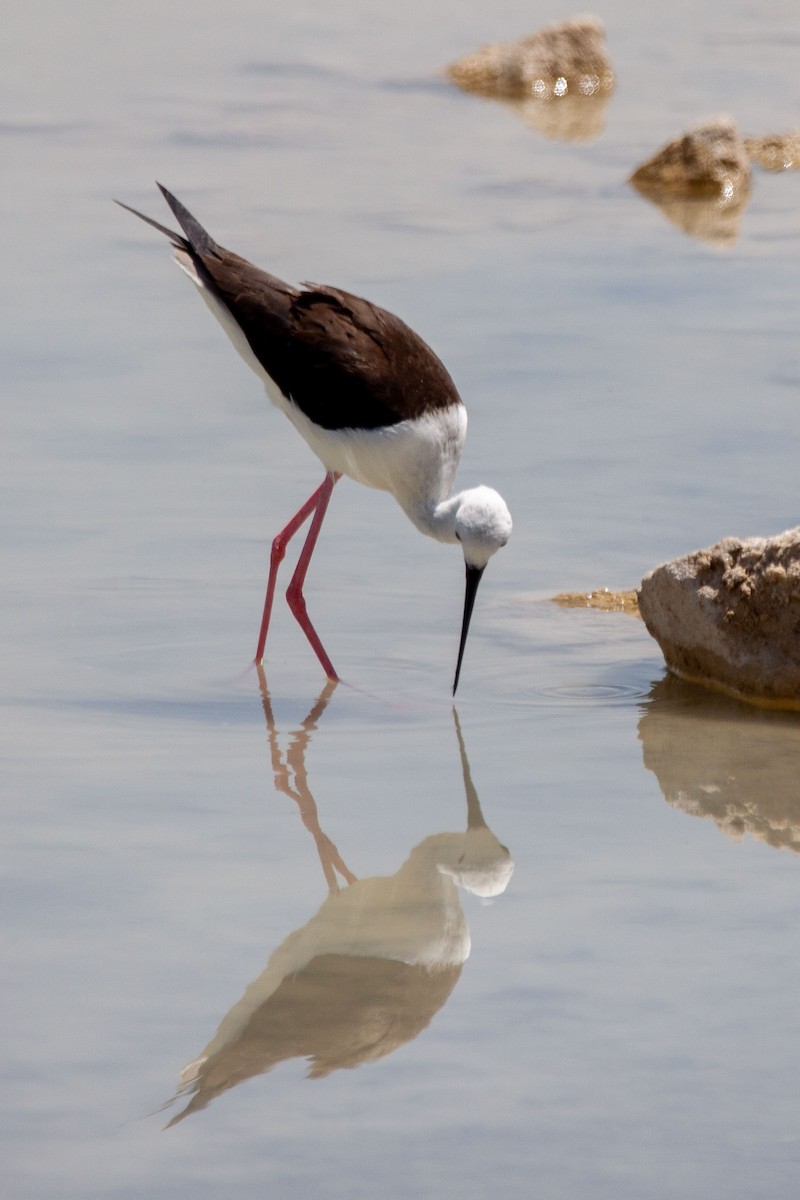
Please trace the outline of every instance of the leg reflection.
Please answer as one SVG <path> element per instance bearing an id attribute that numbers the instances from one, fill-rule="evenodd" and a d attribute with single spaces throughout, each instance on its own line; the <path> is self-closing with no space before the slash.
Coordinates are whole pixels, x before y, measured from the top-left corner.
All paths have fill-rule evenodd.
<path id="1" fill-rule="evenodd" d="M 292 734 L 284 761 L 281 751 L 265 673 L 262 666 L 258 664 L 258 676 L 263 708 L 265 714 L 273 775 L 276 789 L 294 801 L 298 806 L 303 824 L 313 836 L 329 891 L 334 894 L 340 887 L 336 872 L 350 885 L 357 878 L 346 866 L 333 842 L 321 829 L 316 804 L 308 783 L 305 754 L 312 735 L 337 686 L 337 681 L 329 679 L 299 729 Z"/>

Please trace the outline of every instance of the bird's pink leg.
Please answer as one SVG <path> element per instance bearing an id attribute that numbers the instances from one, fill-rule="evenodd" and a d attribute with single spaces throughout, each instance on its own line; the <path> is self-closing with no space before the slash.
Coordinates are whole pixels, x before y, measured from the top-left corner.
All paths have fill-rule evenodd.
<path id="1" fill-rule="evenodd" d="M 328 676 L 333 679 L 338 678 L 307 617 L 303 620 L 296 611 L 290 594 L 296 581 L 301 589 L 308 566 L 333 489 L 340 475 L 329 473 L 325 479 L 287 524 L 274 538 L 271 551 L 270 568 L 262 620 L 255 659 L 256 663 L 262 663 L 273 604 L 278 569 L 285 555 L 288 543 L 313 512 L 314 518 L 286 597 L 294 614 L 307 636 Z M 301 592 L 300 601 L 304 604 Z M 303 569 L 300 575 L 301 564 Z"/>
<path id="2" fill-rule="evenodd" d="M 287 591 L 286 596 L 290 609 L 301 627 L 329 679 L 338 680 L 338 676 L 308 616 L 302 589 L 310 562 L 334 486 L 340 476 L 334 473 L 329 473 L 317 493 L 316 507 L 312 522 Z"/>

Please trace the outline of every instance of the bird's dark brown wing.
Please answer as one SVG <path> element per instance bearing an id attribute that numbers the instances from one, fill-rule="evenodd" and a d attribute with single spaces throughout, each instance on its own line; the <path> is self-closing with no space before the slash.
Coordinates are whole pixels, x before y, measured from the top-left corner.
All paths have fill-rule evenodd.
<path id="1" fill-rule="evenodd" d="M 240 326 L 256 358 L 283 393 L 311 420 L 325 429 L 355 428 L 372 429 L 416 417 L 434 408 L 443 408 L 461 402 L 447 369 L 424 341 L 396 316 L 356 296 L 331 287 L 310 284 L 298 291 L 224 248 L 215 246 L 212 252 L 192 253 L 204 277 Z"/>

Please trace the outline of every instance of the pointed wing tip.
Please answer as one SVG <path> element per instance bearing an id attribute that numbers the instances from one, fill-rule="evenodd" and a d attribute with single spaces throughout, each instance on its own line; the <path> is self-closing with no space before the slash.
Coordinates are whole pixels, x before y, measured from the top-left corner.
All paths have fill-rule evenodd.
<path id="1" fill-rule="evenodd" d="M 138 211 L 134 209 L 129 205 L 115 197 L 112 197 L 112 202 L 116 204 L 120 207 L 127 211 L 132 213 L 138 216 L 143 216 Z"/>
<path id="2" fill-rule="evenodd" d="M 193 251 L 199 254 L 211 254 L 218 253 L 219 247 L 205 229 L 180 201 L 160 182 L 156 181 L 158 187 L 185 235 Z"/>
<path id="3" fill-rule="evenodd" d="M 176 248 L 185 249 L 189 249 L 189 243 L 183 236 L 168 228 L 159 222 L 127 204 L 117 199 L 112 197 L 113 202 L 125 210 L 131 213 L 170 239 Z"/>

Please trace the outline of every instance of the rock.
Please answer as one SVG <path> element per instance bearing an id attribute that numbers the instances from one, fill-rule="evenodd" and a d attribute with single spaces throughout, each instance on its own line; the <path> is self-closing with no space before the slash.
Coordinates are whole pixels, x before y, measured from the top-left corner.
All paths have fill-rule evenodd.
<path id="1" fill-rule="evenodd" d="M 771 538 L 726 538 L 715 545 L 657 567 L 645 576 L 638 591 L 639 609 L 647 629 L 660 645 L 669 669 L 682 678 L 716 688 L 752 702 L 781 707 L 800 707 L 800 526 Z"/>
<path id="2" fill-rule="evenodd" d="M 452 64 L 447 70 L 452 80 L 466 90 L 506 99 L 521 99 L 531 95 L 542 99 L 566 95 L 571 89 L 582 95 L 593 95 L 600 89 L 611 90 L 614 83 L 613 71 L 605 46 L 605 34 L 602 21 L 587 14 L 550 25 L 533 34 L 513 42 L 490 44 Z"/>
<path id="3" fill-rule="evenodd" d="M 722 116 L 692 127 L 681 137 L 670 142 L 631 175 L 629 182 L 645 198 L 659 207 L 667 218 L 690 236 L 721 246 L 733 243 L 738 235 L 742 215 L 749 199 L 751 170 L 747 149 L 731 118 Z"/>
<path id="4" fill-rule="evenodd" d="M 605 110 L 614 86 L 614 72 L 606 49 L 604 26 L 596 16 L 584 15 L 548 26 L 536 33 L 513 42 L 490 44 L 460 59 L 447 68 L 448 76 L 464 90 L 511 103 L 524 120 L 546 136 L 569 140 L 591 140 L 602 132 Z"/>
<path id="5" fill-rule="evenodd" d="M 800 130 L 785 134 L 770 134 L 759 137 L 748 137 L 744 139 L 744 146 L 749 158 L 765 170 L 776 172 L 792 170 L 800 168 Z"/>
<path id="6" fill-rule="evenodd" d="M 680 137 L 669 142 L 630 176 L 630 183 L 644 193 L 719 197 L 729 198 L 749 189 L 751 170 L 748 155 L 742 138 L 730 116 L 721 116 L 692 127 Z"/>

